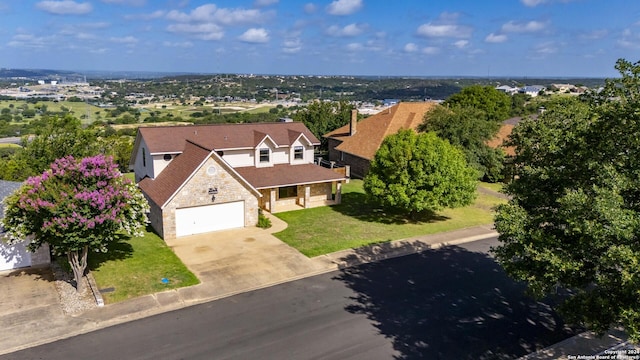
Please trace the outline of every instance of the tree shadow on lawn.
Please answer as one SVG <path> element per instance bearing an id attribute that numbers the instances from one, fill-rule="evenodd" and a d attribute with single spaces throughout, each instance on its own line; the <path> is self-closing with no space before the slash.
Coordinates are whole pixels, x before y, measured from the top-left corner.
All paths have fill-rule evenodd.
<path id="1" fill-rule="evenodd" d="M 342 194 L 342 199 L 340 204 L 331 207 L 333 210 L 343 214 L 363 221 L 387 224 L 410 224 L 431 223 L 448 220 L 450 218 L 428 211 L 423 212 L 411 217 L 406 213 L 393 209 L 388 209 L 370 200 L 366 194 L 354 192 Z"/>
<path id="2" fill-rule="evenodd" d="M 108 244 L 106 253 L 90 251 L 87 258 L 88 269 L 92 271 L 97 269 L 104 263 L 108 261 L 123 260 L 132 257 L 134 251 L 132 245 L 128 242 L 130 237 L 126 235 L 120 236 L 114 241 Z"/>
<path id="3" fill-rule="evenodd" d="M 525 286 L 510 279 L 493 259 L 482 253 L 471 252 L 461 247 L 451 246 L 420 253 L 343 269 L 335 279 L 343 282 L 358 294 L 350 299 L 354 302 L 346 307 L 347 312 L 367 315 L 382 336 L 391 339 L 394 348 L 398 353 L 395 359 L 509 359 L 519 357 L 548 346 L 579 333 L 583 329 L 567 327 L 552 308 L 554 301 L 550 299 L 537 301 L 525 295 Z"/>

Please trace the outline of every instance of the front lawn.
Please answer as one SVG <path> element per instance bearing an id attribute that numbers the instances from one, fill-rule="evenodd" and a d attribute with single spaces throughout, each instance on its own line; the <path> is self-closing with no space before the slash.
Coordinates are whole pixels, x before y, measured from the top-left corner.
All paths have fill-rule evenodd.
<path id="1" fill-rule="evenodd" d="M 200 282 L 184 265 L 174 253 L 158 235 L 149 230 L 141 237 L 132 238 L 128 241 L 111 244 L 107 253 L 89 253 L 89 266 L 99 288 L 107 291 L 102 293 L 106 303 L 112 303 L 144 295 L 171 289 L 190 286 Z M 169 280 L 164 284 L 163 279 Z"/>
<path id="2" fill-rule="evenodd" d="M 274 214 L 288 224 L 288 228 L 274 235 L 286 243 L 294 247 L 307 256 L 312 257 L 340 250 L 359 247 L 369 244 L 443 232 L 491 223 L 493 222 L 492 208 L 505 200 L 488 195 L 479 193 L 475 203 L 467 207 L 456 209 L 446 209 L 431 216 L 416 221 L 410 220 L 398 214 L 388 213 L 372 205 L 367 203 L 361 180 L 353 180 L 343 186 L 342 204 Z"/>

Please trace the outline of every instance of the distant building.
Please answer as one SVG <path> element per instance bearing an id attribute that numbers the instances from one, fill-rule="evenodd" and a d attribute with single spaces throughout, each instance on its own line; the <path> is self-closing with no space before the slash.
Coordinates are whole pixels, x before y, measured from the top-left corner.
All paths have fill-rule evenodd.
<path id="1" fill-rule="evenodd" d="M 531 86 L 527 86 L 520 88 L 519 93 L 523 93 L 532 96 L 530 97 L 535 97 L 539 95 L 540 92 L 545 90 L 547 89 L 543 86 L 539 85 L 529 85 Z"/>
<path id="2" fill-rule="evenodd" d="M 503 92 L 510 95 L 517 93 L 519 89 L 515 87 L 513 87 L 506 85 L 500 85 L 502 86 L 497 86 L 495 89 L 499 91 Z"/>

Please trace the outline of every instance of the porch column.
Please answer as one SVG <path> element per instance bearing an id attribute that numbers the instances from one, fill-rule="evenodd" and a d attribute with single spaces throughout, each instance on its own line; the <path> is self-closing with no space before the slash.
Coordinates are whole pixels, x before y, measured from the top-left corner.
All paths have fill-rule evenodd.
<path id="1" fill-rule="evenodd" d="M 270 191 L 269 205 L 270 211 L 271 213 L 275 213 L 276 203 L 276 190 L 275 188 L 271 188 Z"/>
<path id="2" fill-rule="evenodd" d="M 333 186 L 334 182 L 330 183 L 326 183 L 326 199 L 330 201 L 333 200 Z"/>
<path id="3" fill-rule="evenodd" d="M 308 184 L 304 186 L 304 208 L 309 208 L 310 206 L 310 200 L 311 188 Z"/>
<path id="4" fill-rule="evenodd" d="M 336 191 L 335 200 L 335 204 L 340 204 L 341 202 L 341 193 L 342 181 L 338 181 L 336 184 Z"/>

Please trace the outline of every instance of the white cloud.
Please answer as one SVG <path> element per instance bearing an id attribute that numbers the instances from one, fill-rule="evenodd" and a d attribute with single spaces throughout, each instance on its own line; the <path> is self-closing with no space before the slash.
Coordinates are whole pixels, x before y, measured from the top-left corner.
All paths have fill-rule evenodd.
<path id="1" fill-rule="evenodd" d="M 363 5 L 362 0 L 335 0 L 327 6 L 327 12 L 332 15 L 349 15 L 354 13 L 361 9 Z"/>
<path id="2" fill-rule="evenodd" d="M 304 5 L 304 11 L 309 14 L 315 13 L 317 11 L 317 7 L 315 4 L 311 3 L 308 3 Z"/>
<path id="3" fill-rule="evenodd" d="M 364 31 L 365 25 L 360 25 L 353 23 L 355 24 L 350 24 L 345 26 L 341 28 L 335 25 L 331 26 L 327 29 L 327 33 L 331 36 L 338 37 L 353 37 L 362 34 Z"/>
<path id="4" fill-rule="evenodd" d="M 193 47 L 193 43 L 189 41 L 183 42 L 171 42 L 165 41 L 164 43 L 163 41 L 163 46 L 167 47 L 180 48 L 189 48 Z"/>
<path id="5" fill-rule="evenodd" d="M 502 25 L 501 31 L 508 33 L 528 33 L 539 32 L 545 30 L 549 23 L 537 21 L 521 22 L 510 21 Z"/>
<path id="6" fill-rule="evenodd" d="M 557 45 L 553 42 L 547 42 L 536 45 L 534 49 L 534 52 L 539 55 L 548 55 L 555 54 L 558 50 L 558 49 Z"/>
<path id="7" fill-rule="evenodd" d="M 143 6 L 146 4 L 146 0 L 100 0 L 104 3 L 111 4 L 120 4 L 132 6 Z"/>
<path id="8" fill-rule="evenodd" d="M 508 39 L 507 35 L 503 34 L 499 34 L 491 33 L 485 37 L 485 42 L 492 43 L 501 43 L 507 41 Z"/>
<path id="9" fill-rule="evenodd" d="M 129 14 L 124 16 L 125 19 L 130 20 L 140 19 L 143 20 L 151 20 L 161 18 L 165 16 L 166 12 L 162 10 L 157 10 L 153 12 L 146 14 Z"/>
<path id="10" fill-rule="evenodd" d="M 459 40 L 455 42 L 453 44 L 456 48 L 462 49 L 468 46 L 469 45 L 469 41 L 467 40 Z"/>
<path id="11" fill-rule="evenodd" d="M 42 1 L 37 3 L 36 6 L 39 9 L 46 12 L 58 15 L 65 15 L 70 14 L 74 15 L 85 14 L 90 12 L 94 9 L 90 3 L 78 3 L 74 1 L 68 0 L 62 1 Z"/>
<path id="12" fill-rule="evenodd" d="M 407 43 L 404 47 L 404 51 L 408 53 L 412 53 L 418 51 L 418 46 L 414 43 Z"/>
<path id="13" fill-rule="evenodd" d="M 623 48 L 628 49 L 637 50 L 635 49 L 640 49 L 640 34 L 635 33 L 629 29 L 623 30 L 621 38 L 616 41 L 617 45 Z"/>
<path id="14" fill-rule="evenodd" d="M 557 2 L 564 3 L 568 3 L 574 1 L 578 1 L 576 0 L 526 0 L 520 0 L 521 3 L 528 7 L 535 7 L 542 4 Z"/>
<path id="15" fill-rule="evenodd" d="M 422 49 L 422 53 L 428 55 L 435 55 L 439 53 L 440 53 L 440 49 L 437 47 L 430 46 Z"/>
<path id="16" fill-rule="evenodd" d="M 346 46 L 346 47 L 348 51 L 356 52 L 358 51 L 362 51 L 364 50 L 364 46 L 360 43 L 351 43 Z"/>
<path id="17" fill-rule="evenodd" d="M 581 38 L 585 40 L 598 40 L 603 38 L 607 36 L 609 33 L 607 29 L 601 29 L 597 30 L 593 30 L 593 31 L 581 34 L 580 37 Z"/>
<path id="18" fill-rule="evenodd" d="M 433 37 L 442 37 L 463 38 L 467 38 L 471 36 L 472 30 L 470 27 L 460 25 L 452 24 L 438 24 L 428 23 L 420 26 L 417 30 L 417 34 L 421 36 L 432 38 Z"/>
<path id="19" fill-rule="evenodd" d="M 210 23 L 205 24 L 172 24 L 167 27 L 168 31 L 176 33 L 181 33 L 194 36 L 195 37 L 202 40 L 220 40 L 225 35 L 223 30 L 220 26 Z"/>
<path id="20" fill-rule="evenodd" d="M 9 41 L 7 45 L 11 47 L 24 48 L 40 49 L 48 47 L 55 42 L 55 38 L 52 36 L 40 37 L 30 34 L 18 34 L 13 37 L 11 41 Z"/>
<path id="21" fill-rule="evenodd" d="M 166 16 L 169 20 L 180 22 L 194 22 L 213 23 L 225 25 L 256 24 L 265 22 L 273 16 L 273 12 L 269 11 L 265 12 L 255 9 L 235 9 L 219 8 L 214 4 L 206 4 L 196 8 L 189 13 L 182 12 L 175 10 L 168 12 Z"/>
<path id="22" fill-rule="evenodd" d="M 298 53 L 302 48 L 302 44 L 299 38 L 292 38 L 290 39 L 284 39 L 282 51 L 285 53 L 291 54 Z"/>
<path id="23" fill-rule="evenodd" d="M 138 39 L 132 36 L 128 36 L 124 37 L 113 37 L 109 38 L 109 41 L 117 43 L 128 44 L 134 44 L 138 42 Z"/>
<path id="24" fill-rule="evenodd" d="M 547 2 L 547 0 L 521 0 L 521 3 L 528 7 L 534 7 L 543 3 Z"/>
<path id="25" fill-rule="evenodd" d="M 254 6 L 257 7 L 264 7 L 269 6 L 275 4 L 279 2 L 279 0 L 255 0 L 254 2 Z"/>
<path id="26" fill-rule="evenodd" d="M 267 31 L 263 28 L 250 28 L 238 38 L 240 40 L 244 42 L 251 43 L 265 43 L 269 41 L 269 36 Z"/>
<path id="27" fill-rule="evenodd" d="M 81 32 L 77 32 L 79 33 L 75 33 L 74 36 L 76 39 L 83 40 L 92 40 L 98 38 L 93 34 Z"/>

